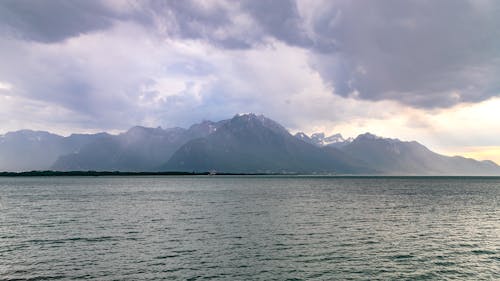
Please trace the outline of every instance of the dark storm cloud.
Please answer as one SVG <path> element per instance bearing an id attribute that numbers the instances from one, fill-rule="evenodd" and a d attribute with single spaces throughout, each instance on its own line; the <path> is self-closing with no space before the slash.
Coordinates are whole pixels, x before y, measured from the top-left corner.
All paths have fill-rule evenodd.
<path id="1" fill-rule="evenodd" d="M 10 29 L 13 34 L 25 39 L 46 42 L 54 42 L 86 32 L 94 30 L 108 27 L 111 23 L 108 17 L 109 13 L 106 9 L 97 3 L 89 1 L 64 1 L 50 0 L 42 1 L 10 0 L 0 1 L 0 22 Z"/>
<path id="2" fill-rule="evenodd" d="M 82 0 L 6 0 L 0 2 L 0 24 L 3 32 L 8 32 L 17 38 L 48 43 L 56 42 L 85 33 L 109 28 L 115 20 L 132 20 L 147 24 L 151 24 L 155 19 L 159 29 L 164 29 L 165 34 L 170 37 L 186 39 L 201 39 L 223 48 L 249 48 L 262 42 L 263 38 L 267 36 L 273 36 L 290 44 L 297 45 L 304 45 L 310 42 L 302 29 L 302 24 L 295 2 L 290 0 L 226 2 L 222 1 L 218 2 L 185 0 L 128 2 L 124 1 L 120 3 L 137 3 L 141 5 L 127 5 L 135 8 L 133 12 L 121 12 L 102 1 Z M 237 20 L 239 16 L 247 17 L 248 25 Z"/>
<path id="3" fill-rule="evenodd" d="M 499 94 L 500 83 L 497 78 L 500 73 L 500 7 L 496 2 L 484 1 L 343 1 L 307 2 L 301 6 L 294 1 L 282 0 L 278 1 L 259 1 L 221 2 L 208 8 L 200 7 L 200 1 L 180 1 L 152 2 L 165 7 L 174 18 L 175 34 L 171 30 L 170 35 L 186 38 L 202 39 L 223 48 L 251 48 L 263 43 L 268 38 L 274 38 L 293 46 L 298 46 L 310 50 L 312 67 L 320 73 L 324 81 L 333 87 L 335 94 L 369 100 L 395 100 L 412 106 L 425 108 L 446 107 L 465 102 L 478 102 Z M 243 26 L 235 19 L 245 15 L 253 22 L 248 26 Z M 312 12 L 300 11 L 299 6 Z"/>
<path id="4" fill-rule="evenodd" d="M 249 0 L 242 2 L 243 9 L 249 13 L 266 33 L 289 44 L 307 47 L 311 46 L 312 42 L 304 30 L 304 22 L 300 15 L 295 1 L 291 0 L 266 0 L 256 1 Z"/>
<path id="5" fill-rule="evenodd" d="M 105 1 L 82 0 L 41 0 L 37 1 L 29 0 L 6 0 L 0 2 L 0 23 L 24 39 L 46 42 L 55 42 L 84 33 L 109 28 L 115 20 L 132 20 L 150 25 L 155 18 L 160 24 L 164 24 L 167 36 L 189 39 L 203 39 L 225 48 L 247 48 L 261 42 L 263 37 L 270 35 L 291 44 L 297 44 L 304 45 L 310 42 L 302 30 L 302 25 L 296 3 L 290 0 L 262 1 L 227 1 L 213 2 L 207 1 L 181 0 L 162 1 L 158 0 L 121 2 L 124 6 L 135 7 L 134 12 L 125 12 L 113 9 L 111 4 L 107 5 Z M 253 22 L 248 26 L 242 28 L 235 18 L 240 15 L 248 16 Z M 229 29 L 238 29 L 237 33 L 231 33 Z"/>
<path id="6" fill-rule="evenodd" d="M 149 3 L 150 10 L 156 15 L 158 20 L 166 26 L 168 35 L 181 38 L 202 39 L 222 48 L 235 49 L 241 49 L 250 48 L 263 43 L 267 37 L 274 37 L 287 43 L 293 45 L 308 46 L 311 42 L 303 30 L 303 24 L 294 0 L 268 0 L 256 1 L 248 0 L 242 1 L 212 2 L 208 1 L 204 2 L 188 0 L 178 1 L 153 1 Z"/>
<path id="7" fill-rule="evenodd" d="M 160 28 L 164 28 L 167 36 L 185 39 L 201 39 L 223 48 L 249 48 L 256 39 L 252 34 L 252 29 L 249 34 L 245 29 L 241 33 L 231 34 L 229 28 L 238 28 L 232 20 L 231 16 L 235 12 L 230 9 L 230 5 L 214 3 L 202 5 L 204 2 L 185 0 L 160 1 L 153 0 L 148 3 L 149 10 L 154 14 Z"/>
<path id="8" fill-rule="evenodd" d="M 500 12 L 498 2 L 478 1 L 333 1 L 317 10 L 313 20 L 316 46 L 312 61 L 324 79 L 334 87 L 337 94 L 348 96 L 357 91 L 358 98 L 372 100 L 389 99 L 420 107 L 446 107 L 462 102 L 474 102 L 483 100 L 500 93 L 500 84 L 497 78 L 500 73 Z"/>
<path id="9" fill-rule="evenodd" d="M 108 28 L 112 25 L 113 20 L 123 20 L 132 19 L 144 23 L 150 23 L 149 15 L 144 11 L 122 12 L 113 9 L 111 5 L 107 5 L 102 1 L 76 0 L 4 0 L 0 2 L 0 31 L 12 36 L 26 40 L 37 41 L 47 43 L 56 42 L 85 33 Z"/>

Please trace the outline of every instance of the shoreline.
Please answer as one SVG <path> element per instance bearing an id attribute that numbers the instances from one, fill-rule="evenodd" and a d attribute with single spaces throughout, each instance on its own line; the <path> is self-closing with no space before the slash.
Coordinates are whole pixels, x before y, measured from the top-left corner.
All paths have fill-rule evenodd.
<path id="1" fill-rule="evenodd" d="M 7 172 L 0 172 L 0 177 L 102 177 L 123 176 L 127 177 L 142 176 L 223 176 L 265 176 L 288 177 L 322 178 L 371 178 L 376 179 L 391 178 L 395 179 L 400 178 L 413 178 L 417 179 L 421 178 L 426 179 L 433 178 L 437 179 L 442 178 L 465 178 L 496 179 L 500 178 L 500 175 L 391 175 L 383 174 L 377 175 L 363 174 L 318 174 L 296 173 L 228 173 L 222 172 L 214 174 L 213 172 L 183 172 L 175 171 L 153 172 L 134 172 L 112 171 L 57 171 L 48 170 L 44 171 Z"/>

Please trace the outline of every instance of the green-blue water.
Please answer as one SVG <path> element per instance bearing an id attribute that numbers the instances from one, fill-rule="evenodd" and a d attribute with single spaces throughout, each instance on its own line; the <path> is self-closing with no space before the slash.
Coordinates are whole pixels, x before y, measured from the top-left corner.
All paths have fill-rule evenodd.
<path id="1" fill-rule="evenodd" d="M 96 177 L 0 178 L 0 280 L 208 280 L 500 280 L 500 179 L 462 178 L 332 178 L 310 177 Z"/>

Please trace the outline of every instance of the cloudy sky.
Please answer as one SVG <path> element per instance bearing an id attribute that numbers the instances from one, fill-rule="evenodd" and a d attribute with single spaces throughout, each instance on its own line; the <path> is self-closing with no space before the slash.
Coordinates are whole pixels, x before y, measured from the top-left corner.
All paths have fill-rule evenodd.
<path id="1" fill-rule="evenodd" d="M 0 133 L 25 128 L 44 130 L 58 133 L 107 131 L 120 132 L 134 125 L 171 127 L 186 126 L 204 119 L 217 120 L 229 118 L 236 113 L 249 112 L 261 113 L 280 122 L 292 131 L 341 133 L 345 136 L 354 136 L 367 131 L 384 136 L 418 141 L 441 153 L 452 155 L 456 154 L 500 161 L 500 2 L 486 0 L 464 1 L 401 1 L 273 0 L 223 1 L 71 0 L 1 0 L 0 8 Z"/>

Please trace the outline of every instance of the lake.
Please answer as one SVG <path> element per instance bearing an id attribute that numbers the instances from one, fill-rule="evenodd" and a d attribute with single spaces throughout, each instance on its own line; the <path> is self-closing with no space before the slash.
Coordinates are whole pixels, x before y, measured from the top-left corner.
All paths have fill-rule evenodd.
<path id="1" fill-rule="evenodd" d="M 500 280 L 500 178 L 422 178 L 356 177 L 216 176 L 166 177 L 60 177 L 0 178 L 0 280 L 7 280 L 256 280 Z"/>

